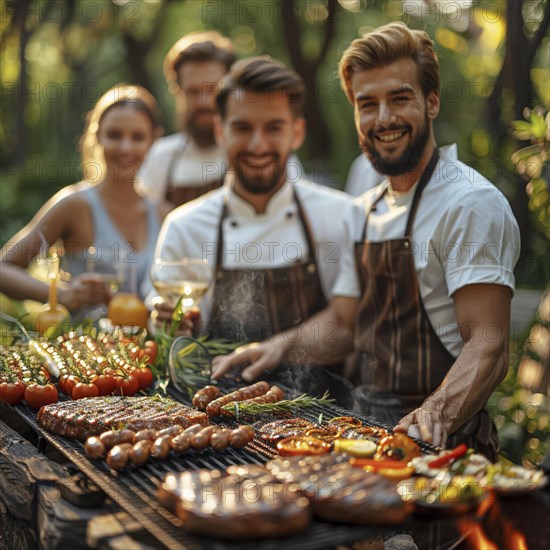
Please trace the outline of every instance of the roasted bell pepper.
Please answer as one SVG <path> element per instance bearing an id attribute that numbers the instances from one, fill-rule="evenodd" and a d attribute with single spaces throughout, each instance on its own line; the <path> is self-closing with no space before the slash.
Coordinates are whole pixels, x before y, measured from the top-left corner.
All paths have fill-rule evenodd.
<path id="1" fill-rule="evenodd" d="M 464 455 L 468 450 L 467 444 L 461 444 L 456 447 L 447 453 L 435 459 L 428 463 L 428 467 L 433 468 L 441 468 L 445 466 L 451 462 Z"/>

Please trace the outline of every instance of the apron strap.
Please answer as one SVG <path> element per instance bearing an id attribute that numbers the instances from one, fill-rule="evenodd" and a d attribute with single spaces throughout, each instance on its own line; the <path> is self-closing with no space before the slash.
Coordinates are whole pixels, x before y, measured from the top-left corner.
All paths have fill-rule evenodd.
<path id="1" fill-rule="evenodd" d="M 315 242 L 309 221 L 298 195 L 297 191 L 295 186 L 291 184 L 293 192 L 293 196 L 297 206 L 298 214 L 306 239 L 307 243 L 310 262 L 316 262 L 315 247 Z"/>
<path id="2" fill-rule="evenodd" d="M 416 189 L 414 195 L 405 230 L 405 238 L 410 239 L 412 232 L 412 228 L 422 193 L 429 182 L 439 160 L 439 151 L 437 147 L 435 147 L 429 162 L 421 176 Z"/>
<path id="3" fill-rule="evenodd" d="M 383 199 L 387 192 L 390 184 L 388 182 L 384 187 L 378 196 L 373 202 L 365 218 L 363 229 L 362 233 L 361 242 L 365 242 L 366 240 L 367 227 L 368 223 L 368 219 L 372 212 L 376 211 L 378 203 Z"/>
<path id="4" fill-rule="evenodd" d="M 433 152 L 431 158 L 420 178 L 414 194 L 406 225 L 405 233 L 405 237 L 410 239 L 412 232 L 412 228 L 421 196 L 424 189 L 426 187 L 432 176 L 438 161 L 439 161 L 439 149 L 436 147 Z M 371 213 L 376 210 L 378 204 L 384 197 L 388 191 L 390 184 L 388 183 L 373 202 L 365 218 L 362 234 L 361 241 L 365 243 L 367 235 L 367 229 L 368 219 Z"/>
<path id="5" fill-rule="evenodd" d="M 224 193 L 224 198 L 219 221 L 218 228 L 218 232 L 216 262 L 216 275 L 223 266 L 222 258 L 224 253 L 222 252 L 224 243 L 223 238 L 223 220 L 227 217 L 228 213 L 228 197 L 230 190 L 226 189 Z"/>

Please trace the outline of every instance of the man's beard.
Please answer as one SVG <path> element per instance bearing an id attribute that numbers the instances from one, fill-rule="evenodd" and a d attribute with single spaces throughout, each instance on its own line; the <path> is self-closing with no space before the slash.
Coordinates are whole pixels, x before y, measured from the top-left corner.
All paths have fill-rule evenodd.
<path id="1" fill-rule="evenodd" d="M 242 159 L 249 156 L 246 154 L 239 154 L 236 159 L 235 168 L 235 173 L 240 183 L 247 192 L 254 194 L 260 194 L 267 193 L 275 189 L 285 176 L 286 166 L 286 161 L 282 163 L 278 154 L 272 155 L 272 162 L 269 162 L 269 168 L 267 176 L 260 175 L 260 170 L 252 166 L 243 164 Z"/>
<path id="2" fill-rule="evenodd" d="M 381 155 L 375 148 L 374 144 L 376 139 L 374 135 L 375 131 L 372 128 L 368 133 L 369 140 L 360 137 L 359 144 L 361 149 L 367 156 L 376 170 L 381 174 L 392 176 L 397 176 L 411 172 L 417 168 L 420 162 L 423 153 L 430 136 L 429 120 L 426 112 L 424 123 L 420 129 L 418 135 L 412 139 L 407 147 L 400 157 L 396 159 L 384 159 Z M 401 125 L 393 124 L 382 130 L 395 131 L 406 131 L 412 136 L 412 127 L 408 124 Z"/>
<path id="3" fill-rule="evenodd" d="M 209 114 L 214 115 L 214 111 L 207 109 L 198 109 L 190 114 L 190 115 L 186 122 L 186 130 L 188 133 L 200 148 L 206 148 L 214 146 L 216 143 L 214 134 L 213 121 L 211 121 L 207 124 L 199 124 L 199 118 L 204 114 Z"/>

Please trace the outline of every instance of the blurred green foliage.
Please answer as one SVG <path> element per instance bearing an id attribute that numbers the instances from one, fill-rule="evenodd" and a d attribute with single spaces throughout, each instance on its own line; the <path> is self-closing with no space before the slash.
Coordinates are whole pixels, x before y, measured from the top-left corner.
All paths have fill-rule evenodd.
<path id="1" fill-rule="evenodd" d="M 0 55 L 3 115 L 0 121 L 2 182 L 0 208 L 0 242 L 5 243 L 54 192 L 80 178 L 78 142 L 86 113 L 105 89 L 120 81 L 136 82 L 150 88 L 162 105 L 166 134 L 177 130 L 173 101 L 167 91 L 161 69 L 163 56 L 181 34 L 204 29 L 217 29 L 233 39 L 240 56 L 268 54 L 290 64 L 289 40 L 283 31 L 292 19 L 298 26 L 297 44 L 306 63 L 317 58 L 326 35 L 329 0 L 296 0 L 292 2 L 253 0 L 51 0 L 44 2 L 37 0 L 0 0 L 2 48 Z M 349 165 L 359 153 L 351 109 L 340 89 L 336 69 L 341 53 L 353 38 L 370 29 L 393 20 L 405 20 L 411 27 L 425 29 L 435 40 L 441 61 L 442 107 L 435 129 L 440 144 L 458 142 L 460 158 L 494 182 L 513 201 L 517 191 L 510 156 L 515 144 L 508 138 L 503 147 L 484 124 L 484 111 L 504 60 L 507 25 L 505 0 L 427 3 L 420 0 L 337 0 L 334 31 L 316 74 L 314 84 L 320 107 L 318 115 L 328 130 L 328 154 L 320 158 L 306 145 L 299 154 L 312 177 L 342 189 Z M 550 63 L 550 42 L 546 36 L 537 53 L 531 72 L 536 102 L 550 106 L 549 73 L 543 69 Z M 528 1 L 521 25 L 527 34 L 534 33 L 545 12 L 548 0 Z M 500 117 L 508 127 L 513 101 L 505 92 Z M 20 16 L 23 4 L 28 9 L 23 23 Z M 525 277 L 536 277 L 540 270 L 536 269 Z M 537 249 L 529 260 L 540 257 Z M 23 62 L 25 80 L 20 79 Z"/>

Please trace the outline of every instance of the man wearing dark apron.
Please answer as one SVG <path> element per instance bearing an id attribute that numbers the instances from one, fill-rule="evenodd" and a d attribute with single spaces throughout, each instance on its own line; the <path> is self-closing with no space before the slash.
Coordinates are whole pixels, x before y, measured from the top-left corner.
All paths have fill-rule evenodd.
<path id="1" fill-rule="evenodd" d="M 201 304 L 203 315 L 203 331 L 212 337 L 239 342 L 250 342 L 283 335 L 326 307 L 338 272 L 339 253 L 345 242 L 344 219 L 346 209 L 350 207 L 350 199 L 347 195 L 303 180 L 291 181 L 287 172 L 289 156 L 301 145 L 305 135 L 305 124 L 302 116 L 303 82 L 298 75 L 277 62 L 262 58 L 254 58 L 236 63 L 221 83 L 217 101 L 220 117 L 216 124 L 216 136 L 227 156 L 228 170 L 223 187 L 173 212 L 162 229 L 156 255 L 165 259 L 202 256 L 212 267 L 212 285 Z M 336 385 L 327 372 L 316 369 L 308 377 L 306 367 L 277 373 L 280 381 L 317 395 L 334 384 L 334 397 L 338 398 Z M 342 393 L 349 397 L 349 383 L 344 380 Z"/>
<path id="2" fill-rule="evenodd" d="M 393 23 L 355 40 L 343 55 L 339 68 L 342 84 L 354 108 L 360 146 L 376 169 L 388 176 L 387 181 L 359 202 L 364 225 L 355 245 L 354 258 L 360 290 L 355 329 L 357 347 L 360 357 L 355 378 L 359 407 L 373 417 L 399 430 L 451 447 L 463 442 L 494 459 L 499 448 L 495 427 L 484 407 L 491 392 L 507 372 L 510 302 L 514 286 L 512 269 L 517 259 L 519 236 L 510 208 L 495 187 L 460 162 L 440 161 L 432 125 L 439 112 L 439 69 L 433 43 L 424 32 L 409 30 L 403 23 Z M 477 254 L 468 247 L 483 237 L 500 248 L 499 255 Z M 453 344 L 445 333 L 450 326 L 459 340 Z M 510 252 L 502 252 L 512 246 L 517 248 Z"/>
<path id="3" fill-rule="evenodd" d="M 190 201 L 222 185 L 226 167 L 225 156 L 215 142 L 213 131 L 213 118 L 215 114 L 214 96 L 217 83 L 227 72 L 235 59 L 233 47 L 229 39 L 214 31 L 187 34 L 175 43 L 164 59 L 164 70 L 170 93 L 174 95 L 182 128 L 181 132 L 157 140 L 151 149 L 139 173 L 139 178 L 149 198 L 156 203 L 166 201 L 172 208 Z"/>
<path id="4" fill-rule="evenodd" d="M 439 65 L 432 41 L 425 32 L 409 30 L 403 23 L 391 23 L 352 42 L 339 63 L 341 83 L 354 110 L 360 146 L 377 171 L 388 176 L 385 182 L 356 200 L 348 221 L 349 244 L 341 259 L 341 269 L 329 307 L 305 323 L 298 339 L 288 345 L 263 343 L 225 361 L 231 363 L 249 360 L 271 369 L 297 350 L 307 349 L 313 360 L 325 361 L 336 356 L 333 345 L 324 344 L 328 331 L 316 332 L 313 340 L 311 327 L 330 327 L 342 340 L 353 332 L 359 359 L 355 372 L 349 375 L 355 384 L 356 406 L 373 419 L 440 446 L 453 446 L 462 441 L 493 459 L 499 447 L 495 429 L 484 407 L 489 397 L 508 370 L 508 350 L 511 296 L 514 288 L 513 269 L 519 254 L 519 230 L 506 200 L 498 190 L 482 176 L 437 147 L 432 124 L 439 112 Z"/>

